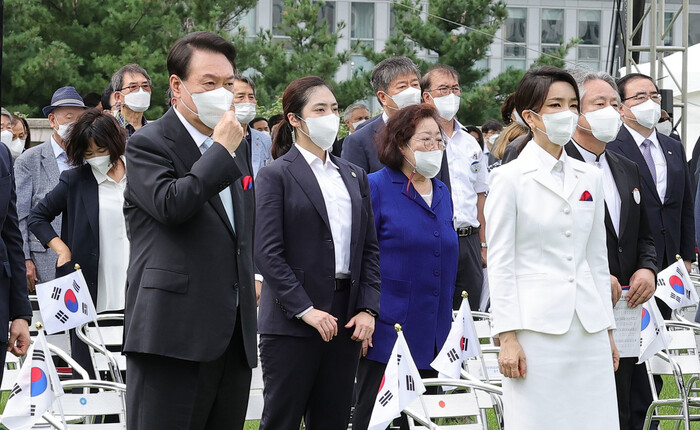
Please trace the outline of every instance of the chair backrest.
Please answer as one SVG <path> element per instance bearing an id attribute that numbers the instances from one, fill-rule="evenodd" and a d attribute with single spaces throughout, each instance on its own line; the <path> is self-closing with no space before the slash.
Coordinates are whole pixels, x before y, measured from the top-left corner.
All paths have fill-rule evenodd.
<path id="1" fill-rule="evenodd" d="M 681 372 L 685 375 L 700 375 L 700 357 L 698 353 L 698 344 L 696 338 L 696 333 L 700 333 L 700 325 L 670 321 L 666 321 L 666 332 L 668 336 L 669 342 L 667 350 L 671 359 L 680 367 Z M 657 355 L 649 359 L 648 366 L 653 374 L 662 375 L 674 375 L 672 364 Z"/>
<path id="2" fill-rule="evenodd" d="M 94 323 L 87 323 L 80 326 L 76 329 L 78 337 L 89 346 L 90 353 L 93 366 L 96 375 L 110 371 L 110 358 L 103 353 L 101 345 L 102 341 L 114 359 L 119 370 L 126 371 L 126 358 L 122 352 L 123 340 L 123 326 L 124 318 L 122 314 L 102 314 L 97 317 L 99 328 L 95 327 Z"/>
<path id="3" fill-rule="evenodd" d="M 67 420 L 70 416 L 68 429 L 91 430 L 126 430 L 125 399 L 126 385 L 105 381 L 83 380 L 72 380 L 62 383 L 65 393 L 55 401 L 60 403 Z M 102 423 L 95 419 L 107 415 L 117 416 L 118 422 Z M 60 420 L 59 410 L 55 402 L 52 415 Z M 83 393 L 74 393 L 76 388 L 84 388 Z"/>

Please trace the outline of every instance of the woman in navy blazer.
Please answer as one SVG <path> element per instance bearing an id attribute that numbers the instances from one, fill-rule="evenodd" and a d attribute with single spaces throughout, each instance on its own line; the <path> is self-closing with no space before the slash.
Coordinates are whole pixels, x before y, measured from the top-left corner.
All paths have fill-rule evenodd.
<path id="1" fill-rule="evenodd" d="M 80 265 L 93 301 L 98 311 L 122 311 L 124 306 L 125 284 L 117 291 L 109 291 L 110 300 L 100 300 L 98 293 L 106 273 L 110 280 L 120 278 L 103 266 L 100 278 L 100 236 L 110 230 L 105 236 L 121 237 L 124 228 L 123 211 L 114 212 L 117 205 L 112 205 L 107 209 L 112 213 L 101 213 L 100 203 L 105 197 L 104 183 L 111 178 L 107 194 L 115 200 L 120 189 L 123 207 L 123 186 L 125 182 L 125 166 L 122 158 L 125 148 L 125 136 L 123 130 L 112 116 L 96 110 L 88 110 L 75 122 L 68 138 L 67 155 L 70 163 L 78 167 L 63 172 L 56 187 L 43 198 L 31 211 L 28 221 L 28 227 L 45 247 L 51 247 L 58 255 L 56 276 L 60 277 L 72 272 L 76 263 Z M 72 355 L 82 366 L 91 371 L 90 359 L 86 345 L 77 339 L 71 330 Z M 123 240 L 110 243 L 110 252 L 117 251 L 121 257 L 108 263 L 112 264 L 117 260 L 128 262 L 128 242 L 124 236 Z M 56 233 L 51 223 L 58 214 L 63 214 L 61 237 Z M 100 225 L 100 220 L 105 220 L 105 216 L 109 219 L 121 217 L 121 225 Z M 109 288 L 114 288 L 115 283 L 105 282 Z M 125 283 L 126 274 L 124 269 L 123 279 Z"/>
<path id="2" fill-rule="evenodd" d="M 444 145 L 436 111 L 429 105 L 422 104 L 403 108 L 392 116 L 385 129 L 392 133 L 385 133 L 378 148 L 378 155 L 385 168 L 369 175 L 372 204 L 380 251 L 380 269 L 382 281 L 381 310 L 372 339 L 372 346 L 360 361 L 357 377 L 358 402 L 353 417 L 353 429 L 366 429 L 369 421 L 385 368 L 397 337 L 394 325 L 400 323 L 417 368 L 424 377 L 436 376 L 430 365 L 447 338 L 452 319 L 452 300 L 458 265 L 458 238 L 452 224 L 453 208 L 450 193 L 445 184 L 434 178 L 440 169 Z"/>

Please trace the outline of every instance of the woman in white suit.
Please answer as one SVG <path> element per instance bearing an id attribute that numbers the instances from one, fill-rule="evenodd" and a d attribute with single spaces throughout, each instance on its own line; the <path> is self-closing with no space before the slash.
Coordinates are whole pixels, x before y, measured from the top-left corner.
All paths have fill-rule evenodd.
<path id="1" fill-rule="evenodd" d="M 543 67 L 528 72 L 521 81 L 515 95 L 516 110 L 529 126 L 531 139 L 518 158 L 491 173 L 490 190 L 485 209 L 493 327 L 502 342 L 498 365 L 506 378 L 503 384 L 506 429 L 519 430 L 551 428 L 617 430 L 618 422 L 614 374 L 619 358 L 612 337 L 614 323 L 604 221 L 604 195 L 601 170 L 566 156 L 563 146 L 571 139 L 576 127 L 580 100 L 576 83 L 568 73 L 555 67 Z"/>

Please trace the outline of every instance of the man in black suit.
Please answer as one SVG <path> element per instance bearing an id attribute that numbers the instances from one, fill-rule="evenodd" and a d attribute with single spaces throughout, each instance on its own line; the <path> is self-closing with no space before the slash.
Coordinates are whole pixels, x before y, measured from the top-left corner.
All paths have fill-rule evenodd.
<path id="1" fill-rule="evenodd" d="M 676 253 L 682 256 L 688 270 L 695 259 L 695 233 L 693 209 L 694 194 L 683 146 L 676 140 L 657 132 L 655 128 L 661 114 L 660 110 L 661 96 L 656 85 L 648 76 L 640 74 L 629 74 L 617 81 L 618 89 L 622 101 L 621 108 L 623 124 L 616 139 L 608 144 L 609 149 L 625 156 L 637 164 L 642 179 L 640 187 L 655 244 L 658 271 L 675 262 Z M 644 366 L 639 364 L 635 368 L 632 385 L 630 428 L 641 428 L 645 414 L 652 398 Z M 665 319 L 670 319 L 671 310 L 661 300 L 656 301 Z M 662 381 L 658 378 L 656 387 L 660 389 Z M 656 429 L 657 422 L 651 426 Z"/>
<path id="2" fill-rule="evenodd" d="M 406 106 L 417 104 L 421 102 L 420 72 L 417 66 L 408 57 L 391 57 L 382 61 L 374 68 L 371 78 L 373 89 L 384 111 L 381 115 L 372 118 L 365 123 L 354 133 L 345 138 L 342 148 L 342 158 L 364 169 L 368 174 L 379 170 L 384 167 L 377 157 L 377 152 L 375 141 L 379 136 L 390 116 L 396 111 Z M 450 188 L 450 182 L 446 155 L 444 155 L 441 169 L 436 178 L 440 180 Z"/>
<path id="3" fill-rule="evenodd" d="M 16 206 L 16 198 L 12 159 L 9 149 L 4 145 L 0 145 L 0 223 L 2 227 L 0 231 L 0 262 L 4 269 L 0 275 L 0 326 L 5 328 L 0 331 L 0 382 L 3 376 L 6 353 L 10 352 L 17 356 L 25 355 L 30 344 L 28 325 L 31 321 L 32 315 L 32 309 L 29 301 L 22 238 L 19 228 Z M 7 329 L 9 324 L 9 337 Z"/>
<path id="4" fill-rule="evenodd" d="M 634 307 L 650 299 L 655 292 L 656 253 L 646 211 L 645 200 L 640 193 L 641 179 L 637 165 L 629 159 L 606 149 L 607 141 L 614 139 L 621 124 L 619 112 L 620 99 L 614 79 L 605 72 L 596 72 L 581 69 L 571 71 L 578 83 L 581 96 L 581 113 L 574 139 L 566 145 L 565 150 L 569 156 L 599 167 L 603 172 L 606 209 L 605 220 L 609 267 L 614 300 L 620 299 L 621 285 L 630 287 L 627 294 L 628 306 Z M 620 425 L 621 430 L 629 430 L 630 401 L 636 357 L 622 357 L 615 373 Z"/>
<path id="5" fill-rule="evenodd" d="M 167 62 L 174 105 L 163 117 L 133 135 L 126 150 L 128 185 L 125 192 L 125 217 L 131 245 L 125 316 L 125 351 L 128 363 L 127 422 L 130 430 L 177 429 L 243 429 L 248 399 L 251 370 L 256 364 L 256 302 L 253 284 L 252 240 L 254 209 L 251 168 L 246 145 L 239 145 L 245 136 L 232 108 L 235 67 L 235 47 L 214 33 L 195 32 L 177 41 L 170 51 Z"/>

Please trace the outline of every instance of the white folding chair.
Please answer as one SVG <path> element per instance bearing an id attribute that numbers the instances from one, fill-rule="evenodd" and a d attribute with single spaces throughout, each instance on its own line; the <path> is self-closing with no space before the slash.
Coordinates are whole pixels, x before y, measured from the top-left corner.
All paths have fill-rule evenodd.
<path id="1" fill-rule="evenodd" d="M 51 411 L 45 413 L 42 417 L 52 428 L 63 430 L 126 430 L 126 405 L 125 401 L 126 385 L 108 381 L 86 380 L 70 380 L 62 383 L 65 393 L 56 400 Z M 104 423 L 106 415 L 116 417 L 117 422 Z M 65 429 L 60 415 L 61 409 L 69 426 Z M 40 424 L 39 428 L 46 427 Z"/>
<path id="2" fill-rule="evenodd" d="M 483 404 L 483 399 L 489 399 L 493 396 L 500 398 L 502 391 L 500 387 L 475 381 L 460 379 L 434 378 L 422 380 L 426 387 L 440 387 L 449 386 L 455 388 L 440 394 L 423 394 L 403 411 L 408 416 L 409 429 L 458 430 L 488 430 L 488 423 L 482 413 L 482 409 L 488 406 Z M 483 395 L 479 396 L 480 391 Z"/>
<path id="3" fill-rule="evenodd" d="M 97 328 L 92 322 L 84 324 L 76 328 L 76 335 L 80 340 L 88 345 L 95 374 L 98 378 L 105 374 L 111 375 L 113 381 L 123 383 L 121 372 L 126 370 L 126 356 L 122 353 L 123 343 L 123 332 L 124 316 L 121 314 L 102 314 L 97 316 L 97 320 L 99 327 L 99 333 Z M 104 340 L 104 346 L 101 344 Z"/>
<path id="4" fill-rule="evenodd" d="M 483 312 L 472 312 L 477 335 L 479 339 L 482 353 L 482 357 L 467 360 L 465 369 L 468 374 L 480 381 L 496 385 L 501 385 L 503 375 L 500 372 L 498 364 L 498 354 L 501 348 L 495 344 L 492 334 L 491 325 L 491 314 Z M 463 378 L 466 377 L 463 371 Z"/>

